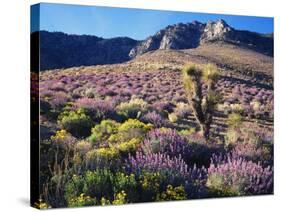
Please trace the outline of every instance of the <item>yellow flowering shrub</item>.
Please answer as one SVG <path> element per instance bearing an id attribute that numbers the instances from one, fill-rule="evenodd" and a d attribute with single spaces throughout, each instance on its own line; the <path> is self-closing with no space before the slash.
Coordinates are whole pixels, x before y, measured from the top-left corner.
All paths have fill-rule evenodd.
<path id="1" fill-rule="evenodd" d="M 71 134 L 66 131 L 67 130 L 61 129 L 63 130 L 58 130 L 55 135 L 51 136 L 51 140 L 57 144 L 62 145 L 65 147 L 71 147 L 71 149 L 76 141 L 76 137 L 75 139 Z"/>
<path id="2" fill-rule="evenodd" d="M 92 125 L 92 121 L 90 117 L 90 116 L 87 115 L 83 109 L 78 109 L 74 111 L 65 111 L 60 114 L 58 118 L 58 124 L 64 129 L 71 133 L 73 136 L 78 137 L 86 137 L 90 135 L 90 133 Z"/>
<path id="3" fill-rule="evenodd" d="M 102 143 L 108 140 L 108 139 L 112 134 L 116 134 L 120 125 L 121 124 L 113 120 L 102 120 L 100 124 L 96 125 L 93 129 L 92 127 L 91 133 L 92 133 L 89 139 L 91 142 L 95 143 L 99 142 Z"/>
<path id="4" fill-rule="evenodd" d="M 109 205 L 119 205 L 126 204 L 127 202 L 126 198 L 127 194 L 126 195 L 125 191 L 122 190 L 122 191 L 114 195 L 114 201 L 113 199 L 112 203 L 109 201 L 111 200 L 109 200 L 104 197 L 102 197 L 100 202 L 102 206 Z"/>
<path id="5" fill-rule="evenodd" d="M 165 182 L 165 177 L 158 172 L 150 173 L 152 172 L 142 172 L 141 176 L 140 177 L 140 184 L 142 192 L 142 201 L 155 201 L 157 195 L 160 191 L 161 184 Z"/>
<path id="6" fill-rule="evenodd" d="M 62 130 L 57 131 L 55 135 L 53 136 L 51 136 L 51 140 L 58 141 L 64 140 L 66 137 L 67 136 L 69 135 L 66 130 L 62 129 Z"/>
<path id="7" fill-rule="evenodd" d="M 137 138 L 134 138 L 130 140 L 125 142 L 122 142 L 116 145 L 116 148 L 122 153 L 131 153 L 136 151 L 140 144 L 141 140 Z"/>
<path id="8" fill-rule="evenodd" d="M 122 115 L 123 115 L 128 118 L 139 118 L 141 114 L 147 111 L 147 102 L 144 101 L 144 100 L 136 98 L 132 98 L 129 102 L 123 102 L 119 104 L 116 108 L 117 112 Z"/>
<path id="9" fill-rule="evenodd" d="M 121 172 L 117 172 L 114 177 L 113 180 L 113 190 L 115 194 L 120 192 L 121 191 L 125 191 L 127 199 L 134 202 L 138 201 L 139 194 L 137 178 L 135 174 L 131 173 L 132 174 L 128 174 Z"/>
<path id="10" fill-rule="evenodd" d="M 186 194 L 183 186 L 173 187 L 172 185 L 168 185 L 165 191 L 157 195 L 157 201 L 161 201 L 178 200 L 183 200 L 187 199 L 187 195 Z"/>
<path id="11" fill-rule="evenodd" d="M 103 197 L 101 199 L 101 205 L 103 206 L 107 205 L 111 205 L 110 200 L 107 199 Z"/>
<path id="12" fill-rule="evenodd" d="M 41 199 L 37 200 L 39 201 L 34 203 L 34 207 L 40 209 L 48 209 L 52 207 L 49 205 L 40 198 Z"/>
<path id="13" fill-rule="evenodd" d="M 146 124 L 136 119 L 129 119 L 123 123 L 118 127 L 118 131 L 117 133 L 110 136 L 109 141 L 110 142 L 116 143 L 117 142 L 121 142 L 128 141 L 134 138 L 138 139 L 142 139 L 149 130 L 153 128 L 153 125 L 149 124 Z"/>
<path id="14" fill-rule="evenodd" d="M 87 196 L 83 193 L 81 194 L 77 197 L 71 199 L 68 204 L 69 207 L 77 207 L 88 206 L 97 205 L 97 200 L 94 198 L 89 197 L 91 196 Z"/>
<path id="15" fill-rule="evenodd" d="M 238 125 L 241 125 L 242 120 L 242 116 L 238 113 L 231 113 L 228 117 L 227 124 L 228 124 L 230 128 L 236 128 L 240 126 Z"/>
<path id="16" fill-rule="evenodd" d="M 117 157 L 118 157 L 119 153 L 117 149 L 113 147 L 104 147 L 100 148 L 91 150 L 86 154 L 86 158 L 87 160 L 98 159 L 102 159 L 111 160 Z"/>
<path id="17" fill-rule="evenodd" d="M 112 203 L 114 205 L 121 205 L 127 203 L 126 199 L 127 193 L 126 195 L 125 191 L 122 191 L 116 194 L 114 199 Z"/>
<path id="18" fill-rule="evenodd" d="M 139 129 L 145 132 L 149 130 L 154 126 L 150 124 L 146 124 L 136 119 L 130 119 L 128 120 L 121 125 L 119 126 L 118 131 L 119 132 L 126 132 L 131 129 Z"/>
<path id="19" fill-rule="evenodd" d="M 188 136 L 194 134 L 196 132 L 196 128 L 192 127 L 191 128 L 179 131 L 179 134 L 184 136 Z"/>

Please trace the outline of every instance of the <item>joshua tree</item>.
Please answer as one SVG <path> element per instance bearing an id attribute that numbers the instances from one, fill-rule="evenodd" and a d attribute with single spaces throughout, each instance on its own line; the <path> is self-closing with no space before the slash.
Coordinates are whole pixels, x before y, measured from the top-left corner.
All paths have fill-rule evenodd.
<path id="1" fill-rule="evenodd" d="M 191 106 L 194 115 L 197 121 L 200 126 L 202 134 L 205 138 L 205 139 L 209 139 L 210 129 L 211 124 L 213 120 L 213 116 L 214 110 L 219 100 L 219 96 L 215 93 L 214 88 L 218 78 L 218 72 L 217 67 L 211 64 L 204 65 L 188 64 L 183 68 L 183 81 L 184 87 L 188 100 L 188 101 Z M 203 91 L 203 83 L 206 87 L 206 91 Z"/>

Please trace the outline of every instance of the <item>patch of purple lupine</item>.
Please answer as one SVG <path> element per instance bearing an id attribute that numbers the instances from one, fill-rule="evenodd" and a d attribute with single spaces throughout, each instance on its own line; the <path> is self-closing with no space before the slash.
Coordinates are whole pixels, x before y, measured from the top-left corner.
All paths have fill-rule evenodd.
<path id="1" fill-rule="evenodd" d="M 80 108 L 89 109 L 93 108 L 94 103 L 95 105 L 96 100 L 91 98 L 85 97 L 77 99 L 75 103 L 74 104 L 75 109 Z"/>
<path id="2" fill-rule="evenodd" d="M 75 108 L 73 109 L 82 108 L 86 109 L 95 114 L 95 116 L 101 117 L 108 116 L 114 113 L 114 106 L 112 101 L 102 100 L 98 100 L 90 98 L 84 97 L 77 100 L 76 101 L 73 106 Z"/>
<path id="3" fill-rule="evenodd" d="M 178 134 L 177 130 L 172 130 L 154 129 L 149 132 L 146 136 L 141 146 L 141 149 L 144 154 L 163 153 L 172 157 L 180 157 L 188 164 L 196 164 L 200 166 L 208 166 L 210 162 L 210 157 L 215 153 L 224 152 L 224 149 L 219 145 L 207 144 L 205 140 L 202 139 L 202 136 L 197 135 L 189 136 L 185 136 Z"/>
<path id="4" fill-rule="evenodd" d="M 172 130 L 154 129 L 149 132 L 146 136 L 145 140 L 144 140 L 142 145 L 142 149 L 144 153 L 149 154 L 161 152 L 163 153 L 166 152 L 167 148 L 171 145 L 171 149 L 175 151 L 169 151 L 174 153 L 173 157 L 174 155 L 178 155 L 183 152 L 178 150 L 177 148 L 176 150 L 176 146 L 180 146 L 180 145 L 184 146 L 188 143 L 187 142 L 184 136 L 179 135 L 176 130 Z"/>
<path id="5" fill-rule="evenodd" d="M 186 176 L 189 172 L 189 168 L 181 158 L 182 157 L 176 158 L 170 158 L 168 155 L 160 153 L 150 154 L 144 154 L 138 151 L 135 157 L 129 156 L 129 163 L 131 170 L 138 172 L 142 170 L 145 170 L 155 172 L 162 171 L 174 173 L 177 173 L 183 176 Z"/>
<path id="6" fill-rule="evenodd" d="M 212 161 L 208 170 L 208 175 L 209 177 L 213 175 L 221 177 L 221 186 L 220 184 L 222 190 L 227 187 L 235 188 L 238 195 L 259 194 L 267 194 L 273 192 L 273 169 L 271 166 L 263 167 L 259 162 L 255 163 L 251 161 L 248 161 L 241 157 L 233 156 L 231 153 L 226 156 L 212 156 Z"/>
<path id="7" fill-rule="evenodd" d="M 146 123 L 150 123 L 154 125 L 154 127 L 159 128 L 167 126 L 167 122 L 166 120 L 162 118 L 162 116 L 154 111 L 152 112 L 150 112 L 146 114 L 142 117 L 142 121 Z"/>
<path id="8" fill-rule="evenodd" d="M 272 154 L 270 147 L 262 146 L 258 146 L 254 144 L 250 143 L 237 143 L 231 152 L 233 156 L 240 157 L 242 157 L 247 160 L 251 160 L 254 162 L 259 162 L 262 164 L 269 164 L 273 161 Z"/>
<path id="9" fill-rule="evenodd" d="M 197 165 L 192 166 L 188 166 L 181 157 L 182 156 L 172 158 L 168 155 L 160 153 L 152 154 L 143 154 L 142 152 L 138 151 L 134 157 L 130 156 L 127 162 L 129 171 L 137 174 L 141 174 L 143 170 L 144 171 L 154 172 L 158 172 L 167 176 L 167 182 L 174 183 L 179 180 L 185 183 L 185 190 L 189 191 L 189 198 L 197 198 L 202 197 L 205 193 L 205 187 L 207 176 L 207 170 L 203 167 L 199 168 L 195 166 Z"/>
<path id="10" fill-rule="evenodd" d="M 59 109 L 63 107 L 66 103 L 67 102 L 69 101 L 69 95 L 64 92 L 60 91 L 58 92 L 53 93 L 53 94 L 50 101 L 49 102 L 52 107 L 52 108 L 57 109 Z"/>
<path id="11" fill-rule="evenodd" d="M 85 96 L 84 92 L 90 88 L 95 89 L 95 98 L 105 99 L 108 97 L 120 97 L 126 101 L 130 99 L 133 95 L 143 99 L 152 105 L 153 110 L 160 114 L 165 111 L 173 112 L 174 105 L 168 102 L 176 102 L 180 101 L 185 102 L 186 100 L 185 94 L 182 86 L 180 72 L 172 72 L 159 70 L 161 71 L 131 72 L 111 72 L 107 71 L 82 73 L 82 72 L 78 75 L 73 75 L 66 73 L 61 74 L 57 73 L 47 74 L 40 76 L 40 91 L 42 96 L 50 96 L 50 93 L 55 95 L 55 93 L 63 91 L 69 94 L 70 98 L 69 101 L 74 102 L 78 98 Z M 242 104 L 245 111 L 245 115 L 249 115 L 258 118 L 273 118 L 273 107 L 272 103 L 273 99 L 273 90 L 238 82 L 234 82 L 226 79 L 220 79 L 216 89 L 223 94 L 225 102 Z M 254 101 L 261 103 L 261 107 L 257 108 L 252 108 L 250 104 Z M 45 101 L 51 101 L 51 98 Z"/>

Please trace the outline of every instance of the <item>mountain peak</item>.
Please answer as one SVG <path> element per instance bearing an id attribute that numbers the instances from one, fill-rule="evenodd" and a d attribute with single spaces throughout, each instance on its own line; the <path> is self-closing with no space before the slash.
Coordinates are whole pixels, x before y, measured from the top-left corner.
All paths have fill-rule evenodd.
<path id="1" fill-rule="evenodd" d="M 191 24 L 196 25 L 201 25 L 204 24 L 196 20 L 193 20 L 191 23 Z"/>
<path id="2" fill-rule="evenodd" d="M 214 23 L 222 25 L 225 27 L 229 27 L 229 25 L 227 23 L 224 19 L 219 19 Z"/>
<path id="3" fill-rule="evenodd" d="M 203 33 L 201 37 L 201 43 L 213 41 L 220 40 L 225 40 L 227 36 L 232 29 L 223 19 L 219 19 L 218 21 L 211 21 L 207 23 Z"/>
<path id="4" fill-rule="evenodd" d="M 154 35 L 149 37 L 134 48 L 130 51 L 129 56 L 132 58 L 136 56 L 147 52 L 152 50 L 161 49 L 185 49 L 194 48 L 199 45 L 200 37 L 206 25 L 194 20 L 193 22 L 184 24 L 185 23 L 180 23 L 172 25 L 169 25 L 165 28 L 159 31 Z"/>
<path id="5" fill-rule="evenodd" d="M 163 29 L 159 31 L 154 35 L 149 37 L 145 40 L 141 42 L 134 48 L 130 51 L 129 56 L 132 58 L 138 55 L 140 55 L 152 50 L 163 49 L 186 49 L 195 48 L 204 43 L 217 42 L 231 43 L 231 44 L 245 47 L 269 55 L 273 55 L 273 41 L 272 37 L 268 36 L 264 36 L 258 33 L 246 31 L 237 30 L 228 25 L 225 20 L 221 19 L 214 21 L 210 21 L 205 24 L 197 21 L 193 21 L 185 24 L 181 23 L 170 25 Z"/>

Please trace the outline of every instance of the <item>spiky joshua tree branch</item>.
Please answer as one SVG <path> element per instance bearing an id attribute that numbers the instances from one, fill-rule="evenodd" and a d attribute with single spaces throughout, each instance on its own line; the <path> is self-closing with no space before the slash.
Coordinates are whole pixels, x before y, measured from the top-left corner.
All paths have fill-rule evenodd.
<path id="1" fill-rule="evenodd" d="M 186 95 L 189 103 L 192 109 L 194 115 L 201 129 L 202 134 L 206 140 L 209 139 L 210 134 L 210 130 L 211 124 L 213 120 L 213 115 L 214 111 L 220 97 L 215 93 L 214 89 L 218 78 L 218 72 L 217 67 L 211 64 L 203 65 L 192 64 L 188 64 L 182 69 L 183 75 L 183 83 Z M 205 91 L 203 95 L 203 84 L 205 84 L 207 88 L 206 93 Z"/>

